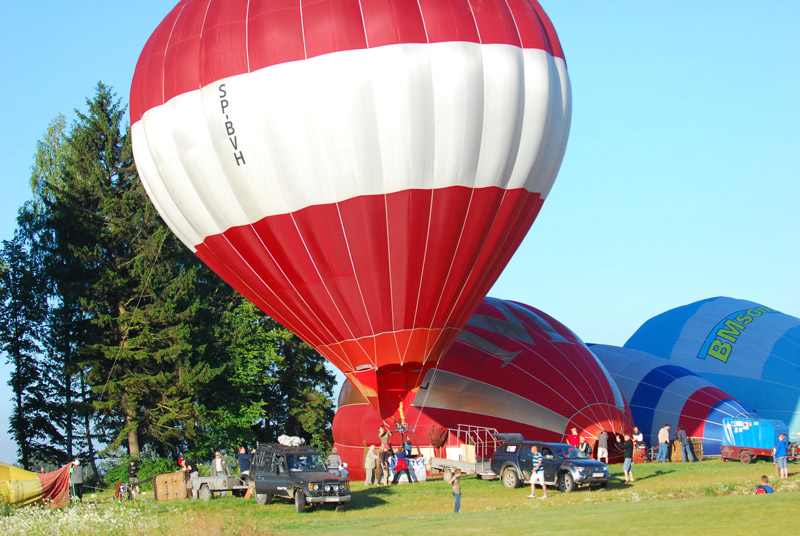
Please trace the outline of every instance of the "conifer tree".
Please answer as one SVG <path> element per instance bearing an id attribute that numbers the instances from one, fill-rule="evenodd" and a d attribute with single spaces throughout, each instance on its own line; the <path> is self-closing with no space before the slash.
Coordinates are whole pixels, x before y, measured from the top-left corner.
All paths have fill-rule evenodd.
<path id="1" fill-rule="evenodd" d="M 145 447 L 164 456 L 190 451 L 199 454 L 256 440 L 273 441 L 281 434 L 301 435 L 320 447 L 330 445 L 333 377 L 319 354 L 245 300 L 207 268 L 164 226 L 146 195 L 136 173 L 123 108 L 109 87 L 99 83 L 95 94 L 69 128 L 61 115 L 54 120 L 37 148 L 32 179 L 33 199 L 20 211 L 18 244 L 3 248 L 6 269 L 0 294 L 4 310 L 12 315 L 21 295 L 11 283 L 26 275 L 25 269 L 37 269 L 35 296 L 27 301 L 33 309 L 24 314 L 27 348 L 2 347 L 9 359 L 17 355 L 15 384 L 32 398 L 20 400 L 18 443 L 30 445 L 37 460 L 57 463 L 84 454 L 94 465 L 97 446 L 110 450 L 125 446 L 133 457 Z M 11 341 L 13 324 L 7 324 L 3 341 Z M 36 430 L 22 425 L 36 422 Z"/>
<path id="2" fill-rule="evenodd" d="M 42 373 L 37 357 L 39 352 L 39 331 L 44 313 L 44 294 L 41 290 L 36 264 L 31 257 L 21 234 L 17 231 L 13 239 L 3 242 L 0 252 L 0 352 L 4 353 L 12 367 L 10 382 L 14 398 L 9 432 L 15 439 L 19 447 L 20 462 L 24 468 L 30 468 L 34 445 L 40 441 L 42 433 L 47 429 L 46 415 L 43 411 L 46 401 L 39 384 Z"/>

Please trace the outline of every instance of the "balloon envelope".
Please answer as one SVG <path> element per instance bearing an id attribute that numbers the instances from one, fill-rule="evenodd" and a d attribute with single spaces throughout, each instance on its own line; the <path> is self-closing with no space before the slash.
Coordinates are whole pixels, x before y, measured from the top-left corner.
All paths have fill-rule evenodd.
<path id="1" fill-rule="evenodd" d="M 708 380 L 754 410 L 763 418 L 785 421 L 793 434 L 800 432 L 800 319 L 784 314 L 755 302 L 724 297 L 718 297 L 697 302 L 670 310 L 649 320 L 639 328 L 625 344 L 625 348 L 641 350 L 666 359 L 672 364 L 687 368 Z"/>
<path id="2" fill-rule="evenodd" d="M 683 367 L 677 366 L 665 360 L 640 351 L 606 345 L 590 344 L 590 349 L 603 363 L 619 386 L 629 404 L 634 423 L 644 435 L 646 444 L 653 447 L 658 444 L 658 431 L 666 424 L 671 424 L 673 437 L 679 425 L 685 429 L 688 436 L 702 439 L 703 455 L 720 455 L 723 432 L 722 419 L 739 417 L 758 418 L 758 416 L 740 402 L 705 379 Z"/>
<path id="3" fill-rule="evenodd" d="M 569 83 L 563 53 L 551 23 L 536 1 L 336 0 L 309 2 L 226 0 L 182 0 L 153 33 L 138 61 L 131 89 L 131 127 L 135 162 L 148 194 L 167 224 L 204 262 L 260 308 L 296 333 L 337 366 L 385 418 L 404 401 L 409 404 L 426 371 L 436 364 L 502 270 L 532 224 L 554 180 L 566 147 L 571 111 Z"/>
<path id="4" fill-rule="evenodd" d="M 25 470 L 0 462 L 0 504 L 20 505 L 41 504 L 48 506 L 66 506 L 69 502 L 70 471 L 71 463 L 55 471 L 44 473 L 36 473 Z"/>
<path id="5" fill-rule="evenodd" d="M 491 427 L 501 432 L 519 432 L 527 438 L 545 441 L 564 441 L 574 426 L 591 444 L 603 428 L 612 434 L 631 432 L 630 411 L 620 390 L 599 360 L 567 327 L 535 308 L 516 302 L 486 298 L 458 336 L 454 344 L 435 369 L 430 370 L 405 417 L 406 422 L 415 429 L 416 440 L 422 445 L 430 445 L 440 438 L 443 430 L 464 425 Z M 334 440 L 342 452 L 350 450 L 357 463 L 365 444 L 377 443 L 380 418 L 349 385 L 344 384 L 339 399 L 339 406 L 333 425 Z"/>

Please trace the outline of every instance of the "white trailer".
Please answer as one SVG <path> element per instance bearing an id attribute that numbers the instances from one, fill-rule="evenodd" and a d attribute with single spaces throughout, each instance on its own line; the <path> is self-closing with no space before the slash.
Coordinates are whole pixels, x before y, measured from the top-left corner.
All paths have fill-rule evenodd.
<path id="1" fill-rule="evenodd" d="M 468 425 L 458 425 L 458 427 L 449 429 L 446 443 L 442 447 L 445 457 L 431 457 L 430 468 L 432 473 L 442 472 L 444 480 L 450 480 L 453 471 L 457 468 L 461 470 L 462 474 L 475 474 L 480 479 L 494 479 L 499 477 L 491 469 L 491 456 L 503 441 L 497 438 L 498 434 L 497 429 L 485 427 Z"/>

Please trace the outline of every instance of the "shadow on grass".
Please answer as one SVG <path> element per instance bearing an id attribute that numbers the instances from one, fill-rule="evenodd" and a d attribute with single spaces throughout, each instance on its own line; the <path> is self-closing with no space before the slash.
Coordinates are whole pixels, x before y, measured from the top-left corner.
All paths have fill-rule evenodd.
<path id="1" fill-rule="evenodd" d="M 607 489 L 613 490 L 614 489 L 627 489 L 636 484 L 636 482 L 645 481 L 654 478 L 662 477 L 675 472 L 674 470 L 662 470 L 660 469 L 648 474 L 640 476 L 634 475 L 635 480 L 633 483 L 624 481 L 624 479 L 618 480 L 610 480 Z"/>
<path id="2" fill-rule="evenodd" d="M 377 506 L 387 504 L 387 502 L 384 497 L 389 497 L 392 493 L 388 486 L 376 486 L 370 487 L 363 490 L 355 491 L 351 491 L 351 500 L 348 505 L 348 509 L 358 510 L 362 509 L 373 508 Z"/>
<path id="3" fill-rule="evenodd" d="M 676 472 L 672 469 L 668 469 L 664 470 L 660 469 L 646 475 L 639 477 L 634 476 L 636 480 L 646 480 L 670 474 Z"/>

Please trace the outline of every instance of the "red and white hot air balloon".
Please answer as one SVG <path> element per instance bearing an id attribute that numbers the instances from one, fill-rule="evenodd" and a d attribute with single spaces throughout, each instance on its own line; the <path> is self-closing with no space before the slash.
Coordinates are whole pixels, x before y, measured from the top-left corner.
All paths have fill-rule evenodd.
<path id="1" fill-rule="evenodd" d="M 426 455 L 444 456 L 445 452 L 435 453 L 434 447 L 440 447 L 446 442 L 452 446 L 470 440 L 453 432 L 460 427 L 493 428 L 500 432 L 518 432 L 528 439 L 557 442 L 565 441 L 573 427 L 593 445 L 602 430 L 608 431 L 611 459 L 622 461 L 621 450 L 614 448 L 616 435 L 632 431 L 631 411 L 619 387 L 602 363 L 569 328 L 544 312 L 528 305 L 508 300 L 485 298 L 436 367 L 428 372 L 412 404 L 404 410 L 406 421 L 413 434 L 413 442 Z M 365 446 L 378 443 L 379 417 L 346 381 L 342 387 L 332 428 L 334 443 L 343 459 L 349 464 L 356 479 L 360 475 Z M 494 450 L 489 443 L 481 455 L 488 457 Z M 399 433 L 392 436 L 394 447 L 400 443 Z"/>
<path id="2" fill-rule="evenodd" d="M 205 263 L 256 305 L 297 334 L 338 367 L 384 418 L 393 416 L 403 402 L 408 407 L 426 372 L 438 362 L 513 254 L 534 220 L 554 180 L 563 157 L 570 124 L 570 91 L 564 56 L 552 24 L 534 0 L 261 0 L 181 0 L 150 37 L 138 61 L 131 89 L 131 125 L 135 161 L 147 192 L 167 224 Z"/>

